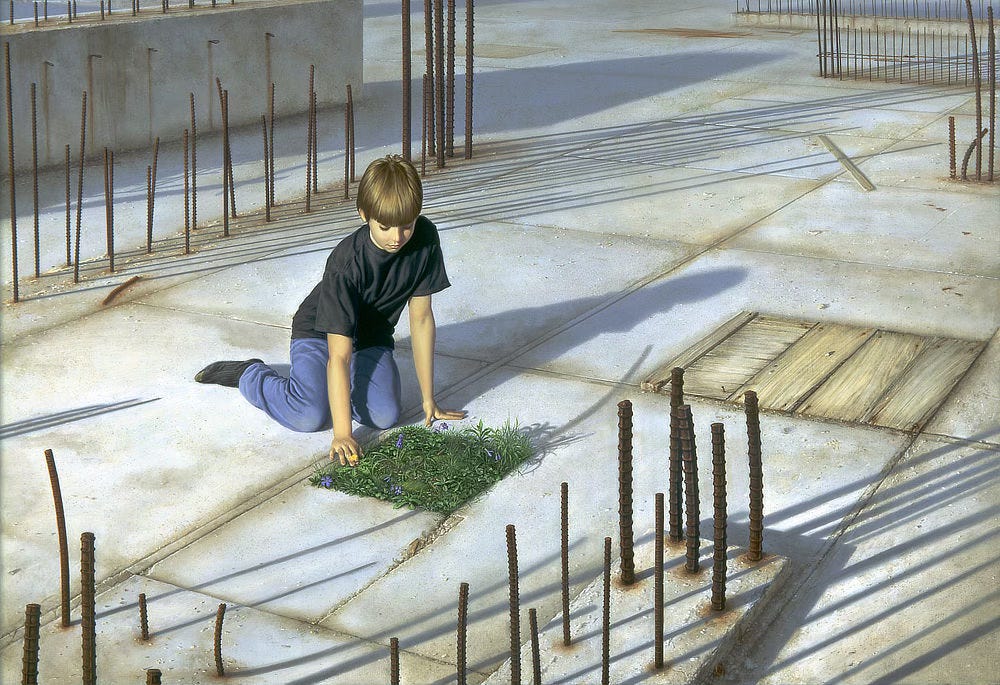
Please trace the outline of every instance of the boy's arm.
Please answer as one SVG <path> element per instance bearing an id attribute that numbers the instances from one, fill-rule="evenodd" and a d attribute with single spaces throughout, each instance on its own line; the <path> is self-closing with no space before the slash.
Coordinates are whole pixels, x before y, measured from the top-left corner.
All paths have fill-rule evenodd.
<path id="1" fill-rule="evenodd" d="M 328 397 L 333 426 L 333 437 L 330 450 L 330 460 L 339 459 L 341 464 L 355 466 L 362 451 L 352 433 L 350 394 L 350 363 L 353 352 L 353 341 L 350 337 L 334 334 L 327 334 L 329 357 L 327 368 L 327 377 Z"/>
<path id="2" fill-rule="evenodd" d="M 410 330 L 414 363 L 421 392 L 426 425 L 431 425 L 435 419 L 459 420 L 465 417 L 466 411 L 451 411 L 443 410 L 437 406 L 434 396 L 433 373 L 433 360 L 436 328 L 431 303 L 431 295 L 411 297 L 408 303 Z"/>

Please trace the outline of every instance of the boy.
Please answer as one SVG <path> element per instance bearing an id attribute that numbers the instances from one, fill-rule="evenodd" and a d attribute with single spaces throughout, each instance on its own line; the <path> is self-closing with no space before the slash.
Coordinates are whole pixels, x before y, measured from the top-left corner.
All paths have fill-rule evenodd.
<path id="1" fill-rule="evenodd" d="M 399 156 L 389 156 L 370 163 L 359 184 L 356 206 L 364 225 L 337 245 L 327 260 L 323 277 L 301 304 L 292 321 L 290 378 L 283 378 L 259 359 L 214 362 L 196 374 L 195 381 L 237 387 L 247 400 L 292 431 L 311 432 L 334 429 L 329 458 L 355 466 L 362 451 L 353 435 L 352 420 L 382 430 L 396 424 L 400 414 L 400 377 L 393 355 L 393 331 L 404 306 L 408 305 L 414 363 L 421 392 L 426 426 L 437 419 L 460 420 L 466 412 L 441 410 L 435 402 L 433 388 L 433 352 L 436 332 L 430 296 L 449 286 L 436 227 L 419 213 L 422 206 L 422 184 L 414 168 Z"/>

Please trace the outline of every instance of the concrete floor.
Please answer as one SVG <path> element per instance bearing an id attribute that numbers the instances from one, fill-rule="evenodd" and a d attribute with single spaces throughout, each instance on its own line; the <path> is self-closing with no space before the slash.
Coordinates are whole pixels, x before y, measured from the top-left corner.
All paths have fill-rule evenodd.
<path id="1" fill-rule="evenodd" d="M 763 414 L 766 550 L 780 571 L 743 593 L 749 618 L 699 645 L 691 641 L 707 626 L 695 605 L 668 638 L 666 671 L 650 672 L 652 620 L 617 587 L 612 670 L 616 682 L 804 683 L 992 683 L 999 669 L 996 521 L 1000 510 L 1000 341 L 1000 195 L 996 187 L 948 180 L 947 116 L 955 115 L 962 138 L 975 126 L 970 89 L 818 79 L 812 31 L 734 26 L 729 2 L 558 2 L 481 1 L 476 8 L 476 156 L 427 175 L 425 213 L 439 225 L 452 287 L 433 298 L 438 326 L 436 384 L 439 401 L 493 425 L 516 417 L 539 445 L 539 458 L 448 518 L 313 489 L 305 479 L 325 456 L 330 435 L 285 432 L 229 389 L 193 383 L 192 375 L 211 360 L 257 357 L 286 364 L 290 315 L 318 278 L 330 248 L 359 224 L 351 205 L 335 203 L 222 239 L 216 226 L 196 230 L 193 255 L 180 255 L 182 214 L 179 146 L 161 148 L 156 253 L 145 257 L 145 152 L 119 155 L 115 242 L 128 252 L 108 274 L 98 169 L 87 170 L 82 281 L 75 287 L 65 267 L 62 169 L 42 176 L 41 279 L 34 279 L 30 179 L 18 178 L 20 303 L 10 303 L 10 222 L 0 238 L 3 285 L 0 496 L 3 510 L 0 683 L 18 678 L 25 603 L 43 605 L 40 675 L 46 683 L 79 679 L 79 609 L 69 630 L 58 627 L 58 549 L 43 451 L 54 450 L 66 508 L 74 597 L 79 593 L 77 536 L 91 530 L 97 539 L 99 673 L 105 682 L 137 681 L 145 668 L 162 668 L 165 682 L 206 682 L 215 679 L 211 640 L 215 606 L 228 603 L 223 649 L 229 679 L 250 683 L 374 683 L 388 680 L 388 638 L 400 638 L 404 684 L 454 681 L 454 624 L 459 582 L 470 582 L 469 680 L 501 682 L 509 666 L 505 525 L 517 526 L 523 639 L 527 638 L 527 608 L 537 608 L 547 654 L 543 682 L 595 682 L 598 652 L 557 653 L 561 619 L 558 543 L 559 483 L 570 482 L 571 586 L 578 629 L 589 636 L 606 535 L 617 537 L 616 402 L 629 397 L 635 406 L 636 532 L 643 544 L 642 592 L 651 592 L 649 561 L 654 492 L 665 492 L 668 397 L 639 391 L 646 376 L 741 311 L 983 341 L 987 347 L 919 434 L 770 413 Z M 398 17 L 393 3 L 365 2 L 365 85 L 356 110 L 359 173 L 370 160 L 399 149 Z M 748 536 L 746 452 L 740 407 L 693 399 L 699 454 L 710 455 L 708 423 L 722 421 L 728 434 L 729 541 L 743 548 Z M 305 119 L 287 119 L 277 126 L 278 201 L 300 197 L 304 184 Z M 262 206 L 259 130 L 233 136 L 240 212 Z M 320 183 L 336 190 L 343 167 L 342 110 L 320 113 Z M 199 216 L 210 222 L 221 214 L 218 141 L 207 134 L 199 147 Z M 408 421 L 421 419 L 405 316 L 396 334 Z M 815 137 L 832 139 L 876 186 L 866 193 Z M 649 28 L 717 29 L 737 35 L 707 39 L 640 31 Z M 137 593 L 149 597 L 151 642 L 138 641 Z M 710 531 L 711 495 L 701 488 L 702 531 Z M 109 292 L 135 274 L 142 279 L 102 307 Z M 702 459 L 700 482 L 711 483 L 710 465 Z"/>

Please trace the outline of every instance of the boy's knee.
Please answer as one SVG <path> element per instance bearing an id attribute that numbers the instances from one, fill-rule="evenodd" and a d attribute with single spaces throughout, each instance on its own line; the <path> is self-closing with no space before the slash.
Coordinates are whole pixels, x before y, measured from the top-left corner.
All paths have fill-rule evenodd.
<path id="1" fill-rule="evenodd" d="M 391 428 L 397 424 L 400 418 L 401 412 L 401 407 L 397 404 L 388 404 L 384 406 L 369 409 L 368 424 L 372 427 L 381 430 Z"/>
<path id="2" fill-rule="evenodd" d="M 297 432 L 317 432 L 330 429 L 332 425 L 329 409 L 325 408 L 311 408 L 298 412 L 292 417 L 288 418 L 288 428 Z"/>

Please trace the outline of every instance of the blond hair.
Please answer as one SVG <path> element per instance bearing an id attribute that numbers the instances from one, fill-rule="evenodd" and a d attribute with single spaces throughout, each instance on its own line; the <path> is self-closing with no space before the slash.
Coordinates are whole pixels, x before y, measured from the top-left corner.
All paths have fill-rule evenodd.
<path id="1" fill-rule="evenodd" d="M 399 155 L 390 155 L 374 161 L 368 166 L 361 179 L 357 194 L 357 208 L 366 218 L 387 226 L 406 226 L 417 218 L 421 210 L 423 197 L 421 181 L 414 167 Z"/>

